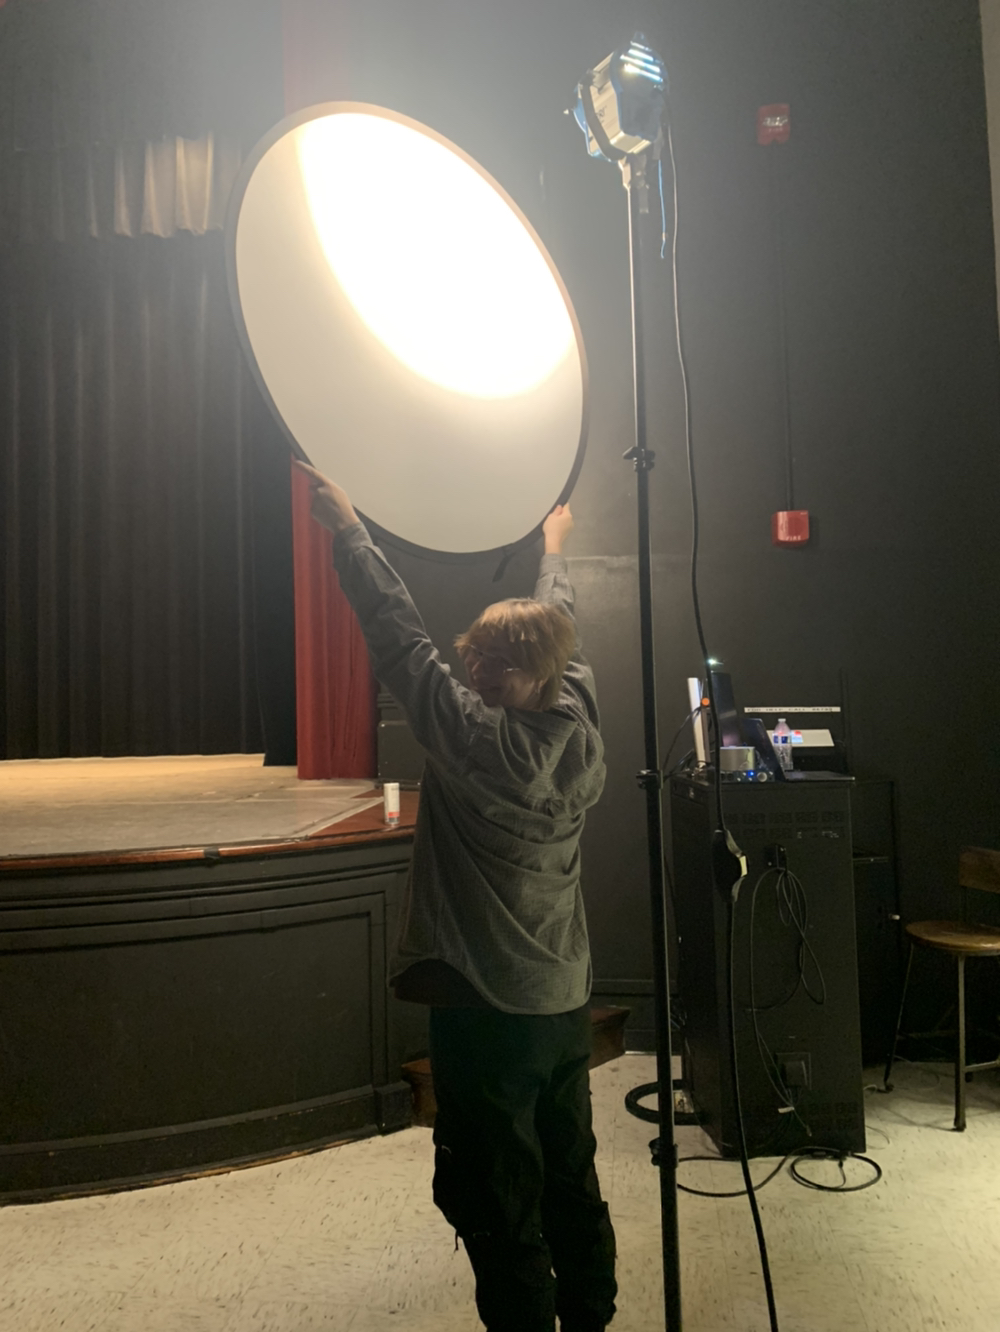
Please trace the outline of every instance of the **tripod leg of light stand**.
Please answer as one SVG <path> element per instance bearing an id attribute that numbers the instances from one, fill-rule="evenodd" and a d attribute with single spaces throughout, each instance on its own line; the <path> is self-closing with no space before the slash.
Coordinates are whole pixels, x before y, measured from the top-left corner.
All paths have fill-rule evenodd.
<path id="1" fill-rule="evenodd" d="M 666 1332 L 681 1332 L 682 1322 L 677 1195 L 677 1153 L 674 1129 L 673 1085 L 670 1040 L 670 999 L 666 920 L 662 804 L 656 702 L 649 511 L 649 476 L 654 456 L 646 447 L 646 402 L 639 271 L 640 215 L 647 210 L 646 157 L 625 158 L 620 164 L 629 202 L 629 223 L 636 445 L 624 456 L 634 462 L 637 480 L 639 597 L 645 754 L 645 768 L 638 776 L 646 797 L 648 859 L 653 951 L 658 1099 L 660 1132 L 656 1163 L 659 1170 L 665 1317 Z"/>

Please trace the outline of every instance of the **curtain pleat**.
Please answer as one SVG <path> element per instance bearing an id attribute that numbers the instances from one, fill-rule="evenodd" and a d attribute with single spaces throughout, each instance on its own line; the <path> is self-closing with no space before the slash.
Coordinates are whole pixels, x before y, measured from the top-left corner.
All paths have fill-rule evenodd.
<path id="1" fill-rule="evenodd" d="M 0 176 L 6 188 L 0 192 L 0 245 L 83 238 L 106 239 L 116 235 L 133 237 L 145 234 L 168 238 L 183 230 L 198 235 L 224 227 L 228 199 L 244 153 L 239 141 L 208 133 L 195 140 L 172 136 L 145 142 L 129 141 L 113 145 L 76 146 L 48 151 L 8 153 L 0 162 Z"/>
<path id="2" fill-rule="evenodd" d="M 279 646 L 265 644 L 261 692 L 256 628 L 255 523 L 268 559 L 280 561 L 283 523 L 291 588 L 286 451 L 245 365 L 229 310 L 221 235 L 177 235 L 168 243 L 146 236 L 131 240 L 0 247 L 0 278 L 7 310 L 0 332 L 0 387 L 4 515 L 2 752 L 4 757 L 254 751 L 264 747 L 259 694 L 292 686 Z M 264 615 L 273 633 L 282 615 Z"/>

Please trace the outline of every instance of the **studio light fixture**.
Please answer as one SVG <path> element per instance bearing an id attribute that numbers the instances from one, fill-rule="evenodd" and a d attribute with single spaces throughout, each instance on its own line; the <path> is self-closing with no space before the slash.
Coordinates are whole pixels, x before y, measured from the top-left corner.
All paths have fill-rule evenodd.
<path id="1" fill-rule="evenodd" d="M 630 155 L 643 154 L 653 148 L 657 153 L 662 140 L 662 126 L 667 87 L 667 75 L 663 62 L 641 34 L 637 34 L 627 45 L 613 52 L 597 65 L 577 87 L 577 99 L 572 113 L 587 138 L 588 153 L 592 156 L 614 161 Z"/>
<path id="2" fill-rule="evenodd" d="M 462 150 L 427 126 L 381 107 L 330 102 L 282 121 L 252 152 L 236 185 L 227 228 L 230 288 L 238 326 L 258 382 L 297 454 L 342 483 L 369 524 L 404 546 L 447 557 L 504 552 L 531 538 L 553 505 L 567 499 L 582 461 L 587 426 L 587 374 L 582 338 L 566 289 L 538 236 L 504 189 Z"/>

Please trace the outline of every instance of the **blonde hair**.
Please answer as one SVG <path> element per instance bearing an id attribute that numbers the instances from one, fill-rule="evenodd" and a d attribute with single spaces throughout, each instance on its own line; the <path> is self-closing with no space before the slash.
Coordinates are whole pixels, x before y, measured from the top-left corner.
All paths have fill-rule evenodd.
<path id="1" fill-rule="evenodd" d="M 513 664 L 539 683 L 539 710 L 547 710 L 553 706 L 558 696 L 563 674 L 576 645 L 576 631 L 570 616 L 554 604 L 523 598 L 505 600 L 488 606 L 465 632 L 455 639 L 455 646 L 462 654 L 471 647 L 484 648 L 502 645 Z"/>

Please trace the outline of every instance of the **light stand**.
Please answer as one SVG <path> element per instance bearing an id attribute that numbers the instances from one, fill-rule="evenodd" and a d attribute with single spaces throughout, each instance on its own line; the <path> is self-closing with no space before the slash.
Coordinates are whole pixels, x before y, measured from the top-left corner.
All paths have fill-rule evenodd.
<path id="1" fill-rule="evenodd" d="M 673 1079 L 670 1039 L 670 993 L 666 919 L 661 774 L 659 756 L 653 627 L 651 549 L 649 519 L 649 476 L 655 457 L 646 444 L 646 405 L 641 316 L 641 284 L 639 278 L 640 217 L 643 212 L 646 160 L 644 155 L 620 163 L 629 201 L 629 244 L 632 302 L 633 364 L 636 445 L 624 457 L 634 462 L 637 484 L 638 569 L 645 768 L 637 776 L 646 798 L 648 865 L 652 931 L 659 1132 L 655 1161 L 659 1170 L 665 1315 L 668 1332 L 679 1332 L 682 1326 L 677 1189 L 677 1154 L 674 1126 Z"/>
<path id="2" fill-rule="evenodd" d="M 659 1136 L 654 1147 L 654 1161 L 659 1171 L 665 1326 L 669 1332 L 681 1332 L 682 1320 L 677 1193 L 677 1153 L 674 1124 L 662 805 L 656 698 L 649 507 L 649 477 L 655 454 L 647 448 L 646 396 L 640 272 L 641 217 L 648 212 L 647 164 L 662 140 L 661 121 L 664 105 L 666 76 L 659 59 L 638 33 L 628 48 L 612 54 L 579 87 L 575 116 L 587 135 L 590 155 L 618 161 L 628 196 L 635 432 L 635 445 L 623 456 L 634 464 L 637 480 L 638 570 L 645 767 L 637 776 L 645 795 L 653 957 Z"/>

